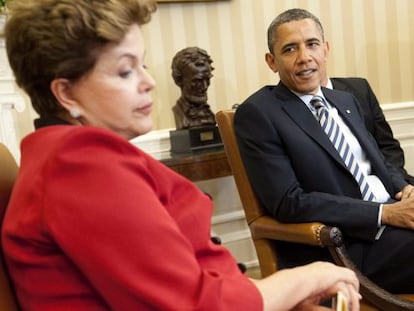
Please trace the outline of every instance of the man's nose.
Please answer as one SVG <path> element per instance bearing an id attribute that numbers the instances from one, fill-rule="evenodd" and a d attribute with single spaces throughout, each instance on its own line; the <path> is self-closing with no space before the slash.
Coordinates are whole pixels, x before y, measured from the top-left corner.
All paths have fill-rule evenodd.
<path id="1" fill-rule="evenodd" d="M 306 62 L 310 60 L 311 58 L 311 51 L 308 49 L 304 47 L 300 48 L 298 50 L 297 58 L 298 62 Z"/>

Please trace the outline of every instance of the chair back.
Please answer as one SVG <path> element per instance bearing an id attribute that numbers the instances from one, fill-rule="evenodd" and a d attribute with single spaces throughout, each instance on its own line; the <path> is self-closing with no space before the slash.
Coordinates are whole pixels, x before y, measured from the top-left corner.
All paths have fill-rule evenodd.
<path id="1" fill-rule="evenodd" d="M 233 126 L 235 110 L 226 110 L 224 111 L 219 111 L 216 115 L 216 120 L 219 128 L 220 134 L 228 160 L 238 191 L 245 214 L 246 220 L 250 230 L 260 265 L 262 276 L 267 276 L 277 271 L 277 261 L 276 250 L 270 241 L 256 236 L 252 226 L 255 220 L 266 214 L 250 184 L 243 162 L 241 158 Z"/>
<path id="2" fill-rule="evenodd" d="M 331 238 L 334 234 L 336 228 L 329 227 L 319 222 L 296 224 L 285 224 L 281 223 L 269 215 L 267 211 L 261 205 L 252 187 L 246 172 L 244 164 L 241 157 L 234 129 L 234 118 L 235 110 L 219 111 L 216 115 L 216 119 L 229 164 L 234 178 L 245 214 L 260 265 L 261 273 L 263 277 L 270 275 L 278 270 L 278 264 L 277 251 L 274 241 L 276 240 L 318 246 L 325 246 L 332 245 Z"/>
<path id="3" fill-rule="evenodd" d="M 18 167 L 14 158 L 5 145 L 0 142 L 0 224 L 2 224 L 11 193 L 18 171 Z M 0 241 L 0 310 L 5 311 L 15 311 L 19 310 L 17 302 L 4 260 L 2 246 Z"/>
<path id="4" fill-rule="evenodd" d="M 228 110 L 226 111 L 220 111 L 216 114 L 216 118 L 225 150 L 234 178 L 240 197 L 245 212 L 246 220 L 249 225 L 256 219 L 266 214 L 266 213 L 259 202 L 257 197 L 250 183 L 240 154 L 233 126 L 235 110 Z"/>

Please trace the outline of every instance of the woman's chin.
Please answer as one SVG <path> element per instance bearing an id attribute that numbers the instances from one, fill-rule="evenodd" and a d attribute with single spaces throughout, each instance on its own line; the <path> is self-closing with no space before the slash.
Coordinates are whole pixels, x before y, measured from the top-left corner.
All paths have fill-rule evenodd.
<path id="1" fill-rule="evenodd" d="M 153 124 L 152 120 L 150 120 L 144 124 L 142 124 L 137 128 L 136 132 L 136 136 L 140 136 L 146 134 L 152 130 L 153 126 Z"/>

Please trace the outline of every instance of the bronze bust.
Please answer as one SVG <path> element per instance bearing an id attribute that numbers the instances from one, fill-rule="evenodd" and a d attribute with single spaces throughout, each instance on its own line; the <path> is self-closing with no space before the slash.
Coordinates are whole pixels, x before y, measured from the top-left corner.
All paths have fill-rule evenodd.
<path id="1" fill-rule="evenodd" d="M 212 60 L 205 50 L 195 47 L 188 47 L 176 53 L 172 61 L 172 75 L 176 85 L 180 87 L 181 91 L 181 95 L 173 109 L 176 127 L 177 130 L 203 126 L 207 126 L 215 125 L 216 123 L 214 114 L 207 103 L 207 90 L 210 84 L 213 69 L 212 64 Z"/>

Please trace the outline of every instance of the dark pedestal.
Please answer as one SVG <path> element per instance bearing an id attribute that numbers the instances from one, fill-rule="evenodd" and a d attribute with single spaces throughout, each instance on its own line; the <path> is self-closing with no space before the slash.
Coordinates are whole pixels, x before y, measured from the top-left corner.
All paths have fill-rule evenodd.
<path id="1" fill-rule="evenodd" d="M 205 126 L 201 127 L 197 127 L 193 128 L 170 131 L 171 153 L 190 153 L 194 151 L 202 150 L 211 148 L 215 148 L 223 146 L 219 132 L 217 126 Z"/>

